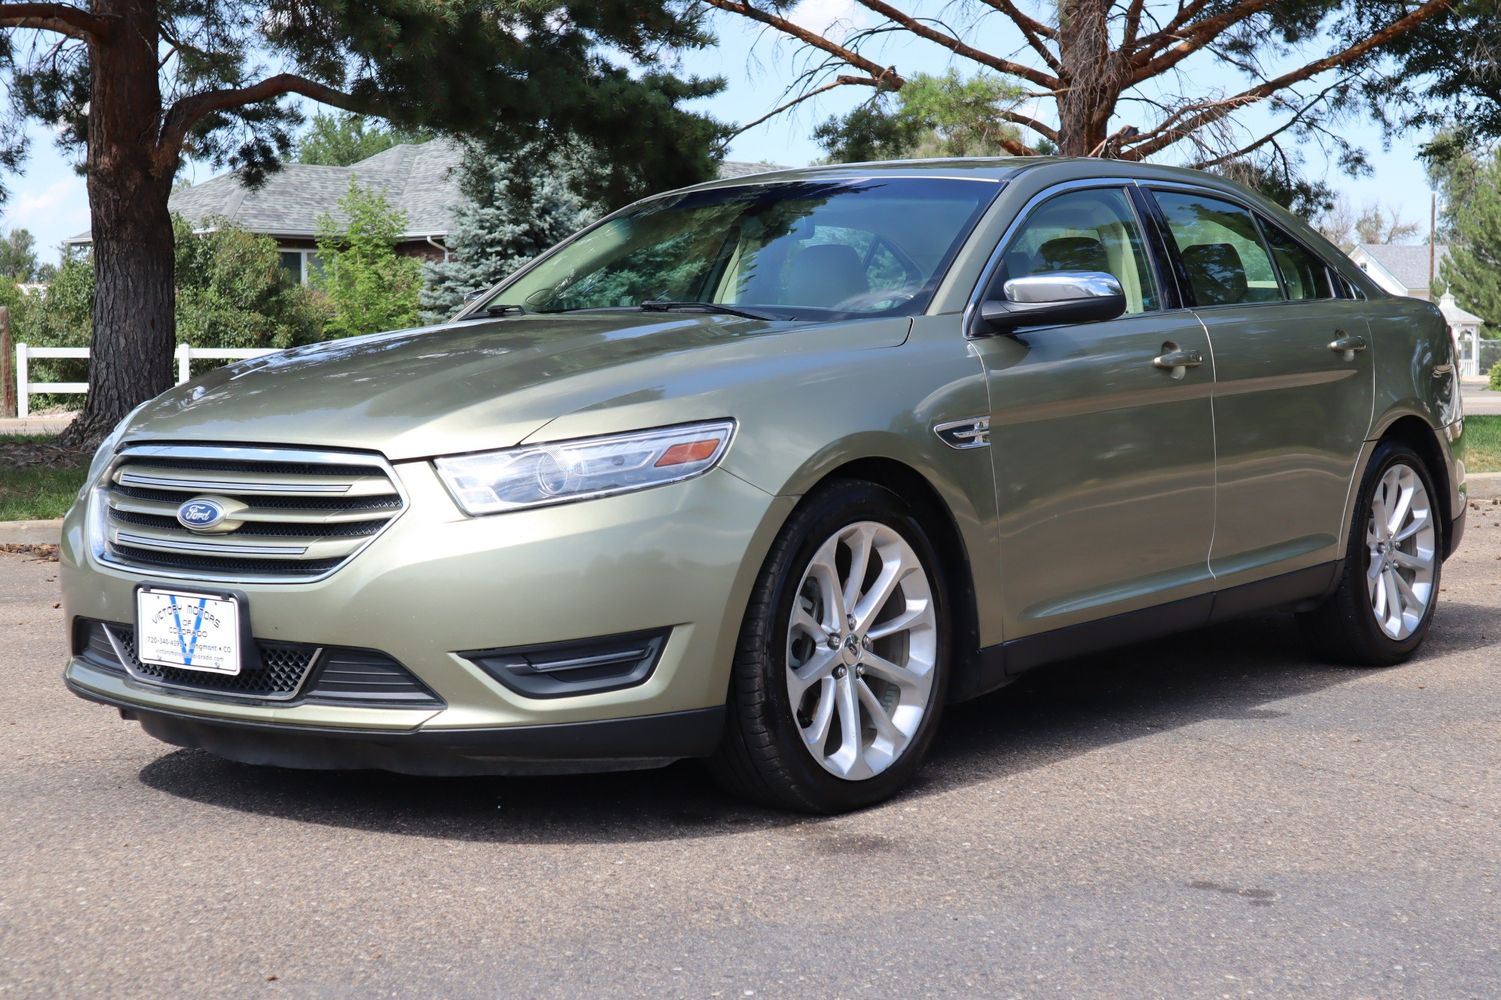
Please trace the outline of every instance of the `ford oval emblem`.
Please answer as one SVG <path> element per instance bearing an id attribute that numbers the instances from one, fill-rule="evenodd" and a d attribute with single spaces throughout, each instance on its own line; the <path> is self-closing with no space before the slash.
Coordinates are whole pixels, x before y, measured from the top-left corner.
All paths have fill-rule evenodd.
<path id="1" fill-rule="evenodd" d="M 184 502 L 177 510 L 176 517 L 180 524 L 189 529 L 201 531 L 211 529 L 224 520 L 226 512 L 218 502 L 205 498 L 196 498 Z"/>

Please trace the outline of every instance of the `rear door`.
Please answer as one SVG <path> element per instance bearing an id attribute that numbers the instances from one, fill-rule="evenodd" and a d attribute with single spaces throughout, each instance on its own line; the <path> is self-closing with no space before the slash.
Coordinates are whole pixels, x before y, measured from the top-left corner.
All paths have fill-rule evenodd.
<path id="1" fill-rule="evenodd" d="M 1263 215 L 1216 193 L 1162 186 L 1152 190 L 1175 249 L 1181 282 L 1209 333 L 1215 361 L 1214 420 L 1217 451 L 1216 518 L 1210 564 L 1221 588 L 1335 560 L 1354 468 L 1370 423 L 1373 401 L 1373 357 L 1363 301 L 1337 297 L 1348 292 L 1317 256 Z"/>
<path id="2" fill-rule="evenodd" d="M 1000 299 L 1008 278 L 1055 271 L 1106 271 L 1117 277 L 1127 294 L 1128 312 L 1115 320 L 1075 325 L 1027 328 L 971 341 L 986 367 L 991 403 L 991 450 L 998 497 L 1005 636 L 1010 640 L 1206 593 L 1210 584 L 1207 562 L 1213 525 L 1214 445 L 1210 403 L 1213 374 L 1207 337 L 1198 319 L 1187 309 L 1165 308 L 1162 287 L 1126 184 L 1073 188 L 1035 201 L 1005 240 L 983 298 Z M 1196 352 L 1200 362 L 1183 368 L 1159 367 L 1154 360 L 1173 351 Z M 1180 626 L 1193 626 L 1197 602 L 1184 605 Z"/>

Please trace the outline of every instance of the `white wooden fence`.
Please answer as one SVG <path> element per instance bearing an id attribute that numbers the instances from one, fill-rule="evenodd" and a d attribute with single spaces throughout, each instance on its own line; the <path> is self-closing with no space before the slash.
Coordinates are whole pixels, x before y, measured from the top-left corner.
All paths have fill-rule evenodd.
<path id="1" fill-rule="evenodd" d="M 16 347 L 15 364 L 17 415 L 22 418 L 29 416 L 29 395 L 42 393 L 81 394 L 88 392 L 88 382 L 37 382 L 29 380 L 29 363 L 31 359 L 88 359 L 90 352 L 88 348 L 70 347 L 33 347 L 21 342 Z M 272 349 L 201 349 L 180 343 L 174 353 L 177 365 L 177 385 L 190 380 L 190 362 L 199 359 L 222 360 L 246 359 L 278 352 Z"/>

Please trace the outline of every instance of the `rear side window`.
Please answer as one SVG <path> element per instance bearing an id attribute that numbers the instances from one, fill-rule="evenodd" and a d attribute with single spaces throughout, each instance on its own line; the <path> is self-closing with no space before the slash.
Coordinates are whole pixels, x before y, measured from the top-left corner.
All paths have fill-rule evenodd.
<path id="1" fill-rule="evenodd" d="M 1027 218 L 1008 246 L 992 286 L 991 297 L 1001 298 L 1005 280 L 1054 272 L 1105 272 L 1119 280 L 1126 297 L 1128 315 L 1159 308 L 1154 281 L 1135 214 L 1124 192 L 1114 187 L 1068 192 L 1047 200 Z"/>
<path id="2" fill-rule="evenodd" d="M 1330 270 L 1326 265 L 1284 231 L 1263 218 L 1262 225 L 1289 299 L 1297 300 L 1339 298 L 1331 282 Z"/>
<path id="3" fill-rule="evenodd" d="M 1157 190 L 1153 194 L 1162 211 L 1184 267 L 1197 305 L 1208 306 L 1277 301 L 1283 298 L 1274 267 L 1251 213 L 1235 204 L 1195 193 Z"/>

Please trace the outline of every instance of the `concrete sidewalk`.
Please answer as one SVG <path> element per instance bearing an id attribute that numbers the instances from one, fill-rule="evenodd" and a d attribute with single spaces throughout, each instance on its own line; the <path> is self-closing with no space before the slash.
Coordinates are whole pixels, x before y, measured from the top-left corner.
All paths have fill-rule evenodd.
<path id="1" fill-rule="evenodd" d="M 58 519 L 42 520 L 0 521 L 0 544 L 57 544 L 60 539 L 62 520 Z"/>
<path id="2" fill-rule="evenodd" d="M 1463 408 L 1465 416 L 1501 415 L 1501 392 L 1487 389 L 1484 384 L 1474 385 L 1468 382 L 1463 386 L 1462 393 Z"/>
<path id="3" fill-rule="evenodd" d="M 75 413 L 35 415 L 24 418 L 0 417 L 0 435 L 47 435 L 60 433 L 73 421 Z"/>

